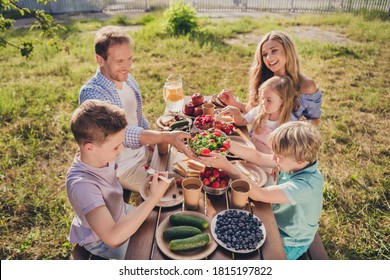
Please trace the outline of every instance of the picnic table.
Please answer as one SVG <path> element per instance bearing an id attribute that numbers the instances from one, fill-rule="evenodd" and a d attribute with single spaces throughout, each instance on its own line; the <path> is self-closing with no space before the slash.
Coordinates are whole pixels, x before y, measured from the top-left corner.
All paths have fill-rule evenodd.
<path id="1" fill-rule="evenodd" d="M 286 257 L 274 215 L 270 204 L 266 203 L 249 200 L 245 210 L 250 211 L 260 219 L 265 227 L 266 231 L 266 238 L 264 243 L 258 250 L 245 254 L 231 252 L 218 245 L 215 251 L 208 255 L 206 259 L 213 260 L 252 259 L 263 260 L 267 260 L 286 259 Z M 163 254 L 156 242 L 156 230 L 163 221 L 173 213 L 184 211 L 184 205 L 180 204 L 172 207 L 156 207 L 149 215 L 145 221 L 134 235 L 130 239 L 125 259 L 134 260 L 164 260 L 169 258 Z M 205 215 L 211 219 L 223 210 L 230 209 L 230 190 L 223 195 L 215 196 L 202 192 L 201 198 L 199 202 L 199 207 L 196 211 Z M 185 158 L 185 155 L 177 151 L 174 147 L 170 147 L 167 154 L 161 155 L 155 150 L 152 158 L 151 165 L 155 170 L 172 171 L 174 163 Z M 244 134 L 248 135 L 248 130 L 244 127 L 239 127 Z"/>

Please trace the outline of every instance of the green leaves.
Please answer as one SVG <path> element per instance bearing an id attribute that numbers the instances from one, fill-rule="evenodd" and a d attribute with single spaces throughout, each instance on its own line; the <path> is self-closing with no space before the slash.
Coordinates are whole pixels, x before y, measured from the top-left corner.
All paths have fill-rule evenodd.
<path id="1" fill-rule="evenodd" d="M 33 50 L 33 43 L 30 41 L 23 41 L 21 44 L 20 52 L 23 57 L 29 58 L 29 57 Z"/>
<path id="2" fill-rule="evenodd" d="M 17 4 L 17 1 L 1 0 L 0 3 L 0 10 L 3 11 L 10 10 L 14 10 L 18 11 L 22 17 L 27 13 L 31 14 L 37 21 L 31 26 L 30 31 L 37 29 L 42 30 L 41 36 L 55 38 L 58 31 L 67 29 L 63 26 L 58 24 L 53 25 L 53 20 L 52 16 L 47 14 L 42 10 L 31 10 L 22 7 Z M 21 43 L 19 45 L 15 45 L 3 38 L 0 38 L 0 47 L 4 47 L 8 45 L 16 48 L 20 49 L 20 54 L 24 57 L 29 58 L 32 53 L 34 49 L 33 42 L 31 41 L 21 40 Z M 0 14 L 0 31 L 10 30 L 13 26 L 14 20 L 4 18 L 2 14 Z M 36 0 L 39 3 L 46 4 L 51 0 Z"/>
<path id="3" fill-rule="evenodd" d="M 168 33 L 174 36 L 186 35 L 198 30 L 198 25 L 196 11 L 192 6 L 184 4 L 183 0 L 176 0 L 173 4 L 164 14 L 168 21 L 166 29 Z"/>

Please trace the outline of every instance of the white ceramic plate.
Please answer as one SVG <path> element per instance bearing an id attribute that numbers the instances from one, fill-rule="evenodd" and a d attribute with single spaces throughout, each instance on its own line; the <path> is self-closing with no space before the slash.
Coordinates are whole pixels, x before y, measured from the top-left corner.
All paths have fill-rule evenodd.
<path id="1" fill-rule="evenodd" d="M 211 225 L 211 232 L 214 238 L 219 245 L 228 250 L 232 252 L 239 253 L 249 253 L 254 251 L 258 249 L 262 246 L 265 241 L 266 237 L 266 231 L 263 223 L 260 227 L 260 228 L 264 236 L 262 240 L 258 243 L 254 249 L 247 249 L 237 250 L 233 248 L 228 248 L 227 245 L 220 240 L 215 232 L 217 226 L 216 225 L 218 217 L 229 211 L 232 211 L 243 212 L 247 214 L 250 214 L 250 212 L 244 210 L 231 209 L 222 211 L 215 216 L 212 220 Z M 261 221 L 257 216 L 253 215 L 254 218 L 261 222 Z"/>
<path id="2" fill-rule="evenodd" d="M 251 173 L 257 178 L 257 182 L 255 182 L 255 185 L 261 187 L 263 187 L 266 183 L 268 179 L 266 172 L 260 167 L 254 164 L 241 160 L 237 161 L 239 162 Z M 252 180 L 247 177 L 247 178 L 250 182 L 254 182 Z M 232 161 L 233 165 L 235 162 L 236 161 Z"/>
<path id="3" fill-rule="evenodd" d="M 163 124 L 162 121 L 163 118 L 167 118 L 172 117 L 173 120 L 174 116 L 175 115 L 163 115 L 165 116 L 161 116 L 157 119 L 156 123 L 158 127 L 164 130 L 169 130 L 169 126 Z M 192 124 L 192 119 L 188 116 L 178 115 L 180 116 L 186 120 L 190 121 L 189 122 L 188 127 L 190 128 Z"/>
<path id="4" fill-rule="evenodd" d="M 160 200 L 156 205 L 156 206 L 163 207 L 170 207 L 175 206 L 181 204 L 184 200 L 184 196 L 185 195 L 178 193 L 182 191 L 181 187 L 178 187 L 175 183 L 174 186 L 169 187 L 162 198 Z M 141 197 L 145 200 L 149 197 L 150 193 L 150 176 L 147 181 L 140 189 L 140 193 Z M 168 178 L 173 178 L 171 177 L 183 179 L 181 178 L 184 178 L 178 174 L 173 172 L 169 172 L 168 174 Z"/>
<path id="5" fill-rule="evenodd" d="M 174 252 L 169 249 L 169 241 L 164 239 L 163 233 L 170 225 L 169 221 L 169 217 L 165 218 L 160 224 L 156 231 L 156 241 L 159 248 L 166 256 L 172 259 L 179 260 L 198 260 L 206 258 L 209 255 L 216 249 L 218 245 L 214 239 L 211 234 L 210 223 L 211 225 L 211 219 L 203 214 L 193 211 L 183 211 L 181 212 L 177 212 L 173 214 L 184 214 L 193 216 L 207 220 L 209 224 L 209 227 L 202 231 L 210 235 L 210 241 L 208 245 L 204 247 L 196 249 L 184 251 L 176 251 Z"/>

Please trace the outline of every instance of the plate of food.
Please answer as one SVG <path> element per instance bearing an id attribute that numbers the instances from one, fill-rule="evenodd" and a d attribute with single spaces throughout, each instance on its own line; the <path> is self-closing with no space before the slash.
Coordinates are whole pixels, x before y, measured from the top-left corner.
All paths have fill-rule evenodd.
<path id="1" fill-rule="evenodd" d="M 199 115 L 201 116 L 197 116 L 194 121 L 194 127 L 199 130 L 206 130 L 210 129 L 214 127 L 214 120 L 213 116 L 209 115 Z"/>
<path id="2" fill-rule="evenodd" d="M 249 180 L 255 182 L 256 187 L 257 186 L 262 187 L 266 184 L 268 178 L 266 172 L 260 167 L 254 164 L 241 160 L 233 161 L 230 162 L 235 165 L 238 169 L 242 173 L 247 176 Z"/>
<path id="3" fill-rule="evenodd" d="M 178 130 L 189 131 L 190 128 L 192 124 L 192 119 L 188 117 L 179 115 L 162 115 L 164 116 L 159 117 L 156 122 L 157 126 L 164 130 L 170 130 L 170 131 L 174 130 Z"/>
<path id="4" fill-rule="evenodd" d="M 211 235 L 211 228 L 210 230 L 211 219 L 203 214 L 195 211 L 180 211 L 172 214 L 161 222 L 156 231 L 156 243 L 160 250 L 169 258 L 177 260 L 198 260 L 203 259 L 210 255 L 217 247 L 218 245 Z"/>
<path id="5" fill-rule="evenodd" d="M 250 253 L 260 248 L 266 240 L 266 230 L 261 220 L 253 214 L 244 210 L 229 209 L 219 213 L 212 219 L 211 226 L 211 232 L 214 238 L 219 245 L 228 250 L 237 253 Z"/>
<path id="6" fill-rule="evenodd" d="M 226 122 L 219 120 L 215 120 L 214 123 L 214 128 L 222 131 L 227 135 L 235 135 L 235 126 L 234 124 L 230 122 Z"/>
<path id="7" fill-rule="evenodd" d="M 188 145 L 193 152 L 197 155 L 206 156 L 210 156 L 211 152 L 217 152 L 226 155 L 230 146 L 230 141 L 226 135 L 223 132 L 216 130 L 212 131 L 206 131 L 195 133 L 192 138 L 188 140 Z"/>
<path id="8" fill-rule="evenodd" d="M 156 205 L 156 206 L 163 207 L 170 207 L 175 206 L 181 204 L 184 200 L 184 195 L 182 194 L 181 181 L 183 177 L 178 174 L 173 172 L 169 172 L 168 174 L 168 178 L 175 178 L 171 183 L 164 195 Z M 140 193 L 141 197 L 145 200 L 149 197 L 150 193 L 150 176 L 149 179 L 140 189 Z"/>

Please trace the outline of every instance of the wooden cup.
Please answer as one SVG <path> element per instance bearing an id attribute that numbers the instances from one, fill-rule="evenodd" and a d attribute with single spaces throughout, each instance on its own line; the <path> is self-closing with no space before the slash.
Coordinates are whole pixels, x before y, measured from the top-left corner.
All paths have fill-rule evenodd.
<path id="1" fill-rule="evenodd" d="M 232 207 L 230 208 L 240 209 L 244 209 L 247 203 L 249 195 L 249 190 L 250 192 L 251 187 L 248 181 L 241 179 L 236 179 L 238 180 L 234 180 L 231 184 L 231 197 L 232 197 L 231 201 Z"/>
<path id="2" fill-rule="evenodd" d="M 198 178 L 186 178 L 182 181 L 182 185 L 184 197 L 184 205 L 187 210 L 197 210 L 199 206 L 199 204 L 200 196 L 203 184 L 201 180 Z"/>

